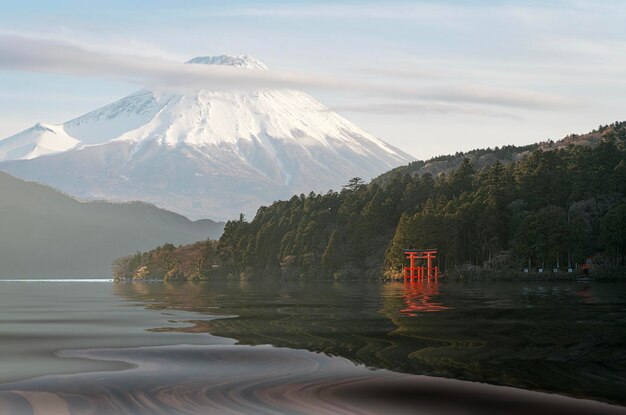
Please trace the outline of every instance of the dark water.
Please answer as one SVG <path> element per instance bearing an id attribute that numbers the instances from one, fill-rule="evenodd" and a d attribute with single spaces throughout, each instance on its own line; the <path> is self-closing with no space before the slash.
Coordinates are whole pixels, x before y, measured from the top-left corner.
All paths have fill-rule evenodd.
<path id="1" fill-rule="evenodd" d="M 417 283 L 208 282 L 193 284 L 85 282 L 0 282 L 0 414 L 194 414 L 217 413 L 410 413 L 427 414 L 626 413 L 626 284 L 593 282 L 460 282 L 444 281 Z"/>

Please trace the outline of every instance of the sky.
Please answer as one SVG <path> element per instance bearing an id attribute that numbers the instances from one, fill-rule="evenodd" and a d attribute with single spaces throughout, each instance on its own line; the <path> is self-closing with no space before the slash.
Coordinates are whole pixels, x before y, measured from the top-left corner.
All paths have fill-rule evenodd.
<path id="1" fill-rule="evenodd" d="M 512 144 L 521 145 L 587 131 L 626 118 L 626 1 L 580 0 L 543 1 L 521 0 L 497 1 L 478 0 L 456 1 L 231 1 L 159 0 L 117 1 L 23 1 L 0 4 L 0 138 L 8 137 L 39 122 L 62 123 L 132 93 L 146 85 L 201 86 L 209 88 L 278 87 L 302 89 L 360 127 L 420 159 L 474 149 Z M 247 53 L 270 66 L 271 72 L 242 75 L 219 70 L 191 69 L 181 63 L 195 56 Z"/>

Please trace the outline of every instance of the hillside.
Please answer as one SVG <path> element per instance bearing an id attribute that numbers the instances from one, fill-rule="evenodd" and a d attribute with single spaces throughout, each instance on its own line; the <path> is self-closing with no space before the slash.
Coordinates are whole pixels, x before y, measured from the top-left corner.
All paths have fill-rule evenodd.
<path id="1" fill-rule="evenodd" d="M 594 148 L 604 139 L 616 136 L 623 136 L 626 129 L 626 122 L 616 122 L 609 125 L 601 126 L 591 132 L 584 134 L 571 134 L 558 141 L 549 140 L 523 146 L 508 145 L 500 147 L 473 150 L 468 152 L 458 152 L 453 155 L 445 155 L 426 160 L 418 160 L 383 173 L 373 181 L 381 186 L 397 174 L 410 174 L 420 176 L 427 173 L 436 176 L 442 173 L 448 173 L 457 169 L 466 157 L 475 169 L 479 170 L 492 165 L 497 161 L 503 164 L 518 161 L 527 156 L 533 151 L 538 149 L 549 151 L 564 149 L 570 146 L 583 146 Z"/>
<path id="2" fill-rule="evenodd" d="M 111 270 L 111 263 L 115 258 L 132 251 L 148 249 L 166 242 L 181 244 L 220 237 L 224 224 L 206 220 L 193 222 L 182 216 L 140 202 L 120 204 L 101 202 L 80 202 L 49 187 L 20 180 L 0 171 L 0 267 L 0 277 L 109 277 Z"/>
<path id="3" fill-rule="evenodd" d="M 120 277 L 150 276 L 161 277 L 181 263 L 189 263 L 202 258 L 202 264 L 189 273 L 180 268 L 170 273 L 170 277 L 230 275 L 252 278 L 268 276 L 331 278 L 377 278 L 397 275 L 403 265 L 402 248 L 437 247 L 440 251 L 439 264 L 444 271 L 461 270 L 520 270 L 523 266 L 557 268 L 574 267 L 588 257 L 594 256 L 599 271 L 623 273 L 626 254 L 626 124 L 620 123 L 590 134 L 599 138 L 595 143 L 577 138 L 579 146 L 565 141 L 553 144 L 513 150 L 507 164 L 497 160 L 478 168 L 464 155 L 441 158 L 437 163 L 461 160 L 453 171 L 435 176 L 429 173 L 419 174 L 419 162 L 392 171 L 366 185 L 354 180 L 341 191 L 297 196 L 259 209 L 254 219 L 248 223 L 244 218 L 228 222 L 218 243 L 177 250 L 160 248 L 144 254 L 122 258 L 117 262 L 116 275 Z M 489 155 L 489 151 L 477 151 L 469 154 L 479 158 Z"/>

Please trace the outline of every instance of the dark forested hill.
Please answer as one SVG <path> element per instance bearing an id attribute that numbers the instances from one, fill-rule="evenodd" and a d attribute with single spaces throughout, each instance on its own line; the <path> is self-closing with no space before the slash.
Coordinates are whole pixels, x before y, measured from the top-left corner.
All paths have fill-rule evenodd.
<path id="1" fill-rule="evenodd" d="M 563 149 L 573 145 L 595 148 L 604 138 L 618 134 L 626 128 L 626 122 L 617 122 L 612 124 L 599 127 L 591 132 L 584 134 L 571 134 L 558 141 L 549 140 L 524 146 L 517 146 L 509 145 L 500 147 L 474 150 L 467 152 L 458 152 L 453 155 L 447 155 L 435 157 L 429 160 L 420 160 L 412 162 L 407 165 L 401 166 L 384 173 L 373 181 L 382 185 L 399 173 L 404 174 L 422 175 L 428 173 L 436 176 L 442 173 L 448 173 L 457 169 L 466 158 L 471 162 L 474 168 L 478 170 L 491 165 L 498 161 L 503 164 L 518 161 L 527 156 L 533 151 L 539 149 L 547 151 Z"/>
<path id="2" fill-rule="evenodd" d="M 517 269 L 529 263 L 534 267 L 562 267 L 579 263 L 591 255 L 607 270 L 623 269 L 626 250 L 626 123 L 616 123 L 583 136 L 571 136 L 557 143 L 544 143 L 523 148 L 511 147 L 487 151 L 483 150 L 416 163 L 393 170 L 366 185 L 354 179 L 341 192 L 301 195 L 260 208 L 252 222 L 242 218 L 227 223 L 218 244 L 203 244 L 190 248 L 163 247 L 148 253 L 124 258 L 117 262 L 117 276 L 204 276 L 214 273 L 253 277 L 276 275 L 292 277 L 345 277 L 374 278 L 397 273 L 403 264 L 402 247 L 437 247 L 440 252 L 440 265 L 445 271 L 467 267 L 475 269 Z M 447 168 L 437 175 L 422 170 L 431 163 L 454 165 L 453 171 Z M 187 267 L 178 267 L 184 261 Z"/>
<path id="3" fill-rule="evenodd" d="M 207 220 L 193 222 L 182 216 L 144 203 L 134 203 L 80 202 L 49 187 L 20 180 L 5 173 L 0 173 L 0 277 L 106 277 L 110 275 L 111 262 L 119 256 L 136 250 L 147 249 L 166 242 L 179 244 L 220 237 L 223 224 Z"/>

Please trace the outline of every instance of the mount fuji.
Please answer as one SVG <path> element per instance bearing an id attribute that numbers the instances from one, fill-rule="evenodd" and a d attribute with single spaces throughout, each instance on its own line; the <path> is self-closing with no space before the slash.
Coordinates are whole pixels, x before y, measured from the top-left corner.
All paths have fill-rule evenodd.
<path id="1" fill-rule="evenodd" d="M 111 104 L 59 125 L 38 124 L 18 134 L 0 141 L 0 169 L 20 178 L 41 182 L 82 198 L 122 201 L 141 200 L 195 218 L 229 219 L 241 213 L 253 214 L 260 205 L 303 192 L 336 190 L 351 178 L 357 176 L 367 179 L 415 159 L 409 155 L 364 131 L 301 91 L 281 89 L 215 91 L 207 89 L 176 91 L 156 87 L 143 89 Z M 267 66 L 249 55 L 197 57 L 185 63 L 203 65 L 228 65 L 244 70 L 268 70 Z"/>

